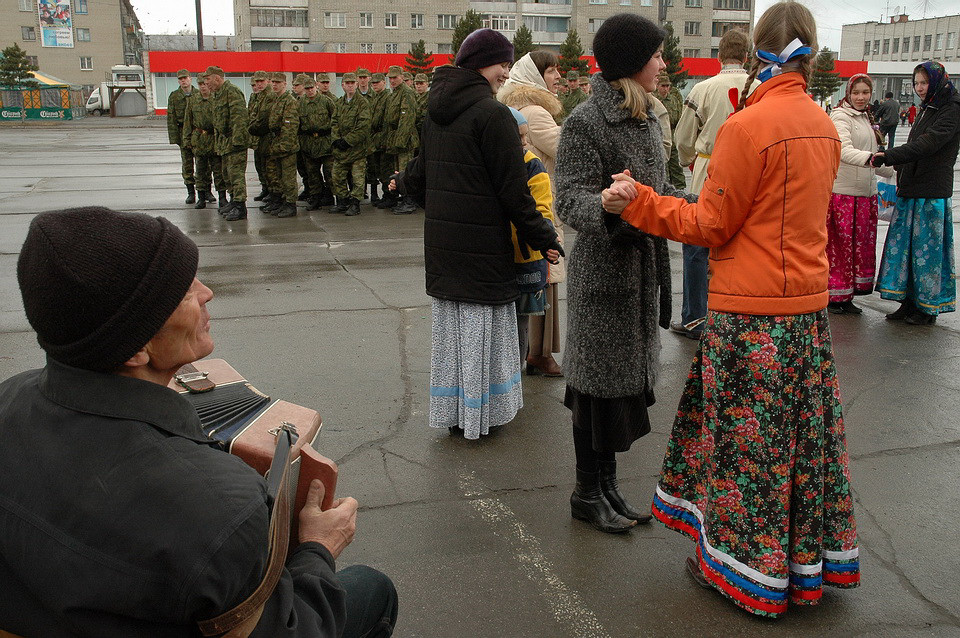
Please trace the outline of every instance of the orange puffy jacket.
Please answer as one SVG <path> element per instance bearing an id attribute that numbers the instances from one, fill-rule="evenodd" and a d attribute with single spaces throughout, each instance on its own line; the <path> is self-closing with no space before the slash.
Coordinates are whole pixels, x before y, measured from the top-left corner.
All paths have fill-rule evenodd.
<path id="1" fill-rule="evenodd" d="M 748 107 L 735 114 L 719 129 L 706 180 L 696 205 L 671 197 L 661 197 L 648 187 L 637 183 L 638 195 L 622 213 L 623 219 L 640 230 L 685 243 L 710 247 L 709 310 L 756 315 L 788 315 L 812 312 L 825 308 L 828 300 L 827 286 L 829 267 L 826 253 L 826 212 L 840 161 L 841 143 L 833 122 L 806 94 L 806 82 L 798 72 L 780 74 L 759 86 L 747 101 Z"/>

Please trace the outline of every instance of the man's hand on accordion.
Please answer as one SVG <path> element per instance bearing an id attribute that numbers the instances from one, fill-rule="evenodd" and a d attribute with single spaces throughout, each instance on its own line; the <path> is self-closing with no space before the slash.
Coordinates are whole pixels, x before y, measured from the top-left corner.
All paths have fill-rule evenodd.
<path id="1" fill-rule="evenodd" d="M 314 479 L 311 483 L 305 504 L 299 515 L 299 542 L 316 542 L 325 546 L 336 560 L 341 553 L 353 540 L 356 526 L 357 501 L 350 497 L 335 499 L 329 510 L 323 511 L 319 509 L 326 491 L 322 481 Z"/>

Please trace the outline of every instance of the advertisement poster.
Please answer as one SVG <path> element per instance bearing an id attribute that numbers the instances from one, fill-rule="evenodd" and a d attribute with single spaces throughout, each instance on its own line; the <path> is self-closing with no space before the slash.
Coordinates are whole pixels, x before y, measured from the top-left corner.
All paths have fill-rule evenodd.
<path id="1" fill-rule="evenodd" d="M 38 8 L 41 36 L 41 43 L 43 47 L 74 47 L 71 9 L 69 0 L 38 0 Z"/>

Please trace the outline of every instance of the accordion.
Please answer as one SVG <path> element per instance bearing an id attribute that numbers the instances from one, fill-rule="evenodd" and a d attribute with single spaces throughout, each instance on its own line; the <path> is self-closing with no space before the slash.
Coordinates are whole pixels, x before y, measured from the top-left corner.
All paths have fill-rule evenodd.
<path id="1" fill-rule="evenodd" d="M 298 544 L 298 515 L 304 504 L 312 480 L 320 479 L 326 488 L 321 508 L 325 510 L 332 506 L 339 470 L 334 462 L 317 452 L 314 445 L 322 426 L 321 416 L 314 410 L 281 400 L 273 400 L 258 390 L 223 359 L 207 359 L 183 366 L 174 377 L 169 386 L 183 395 L 196 408 L 204 432 L 223 450 L 239 457 L 264 477 L 268 474 L 277 444 L 277 435 L 283 428 L 296 432 L 297 438 L 291 450 L 290 484 L 291 520 L 291 552 Z"/>

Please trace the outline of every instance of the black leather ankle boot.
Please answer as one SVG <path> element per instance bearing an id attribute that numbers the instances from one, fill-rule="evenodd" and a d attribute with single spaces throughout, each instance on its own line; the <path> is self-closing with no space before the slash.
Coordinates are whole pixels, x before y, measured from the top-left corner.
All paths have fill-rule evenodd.
<path id="1" fill-rule="evenodd" d="M 571 512 L 573 518 L 591 523 L 598 530 L 608 533 L 621 533 L 629 531 L 631 527 L 636 526 L 636 521 L 623 517 L 615 511 L 604 495 L 600 487 L 600 472 L 585 472 L 578 469 L 576 472 L 577 480 L 576 488 L 570 498 Z"/>
<path id="2" fill-rule="evenodd" d="M 639 523 L 649 523 L 652 519 L 652 515 L 641 512 L 626 501 L 619 489 L 616 473 L 616 461 L 606 462 L 600 461 L 599 479 L 601 490 L 609 503 L 616 512 L 627 519 L 635 520 Z"/>

